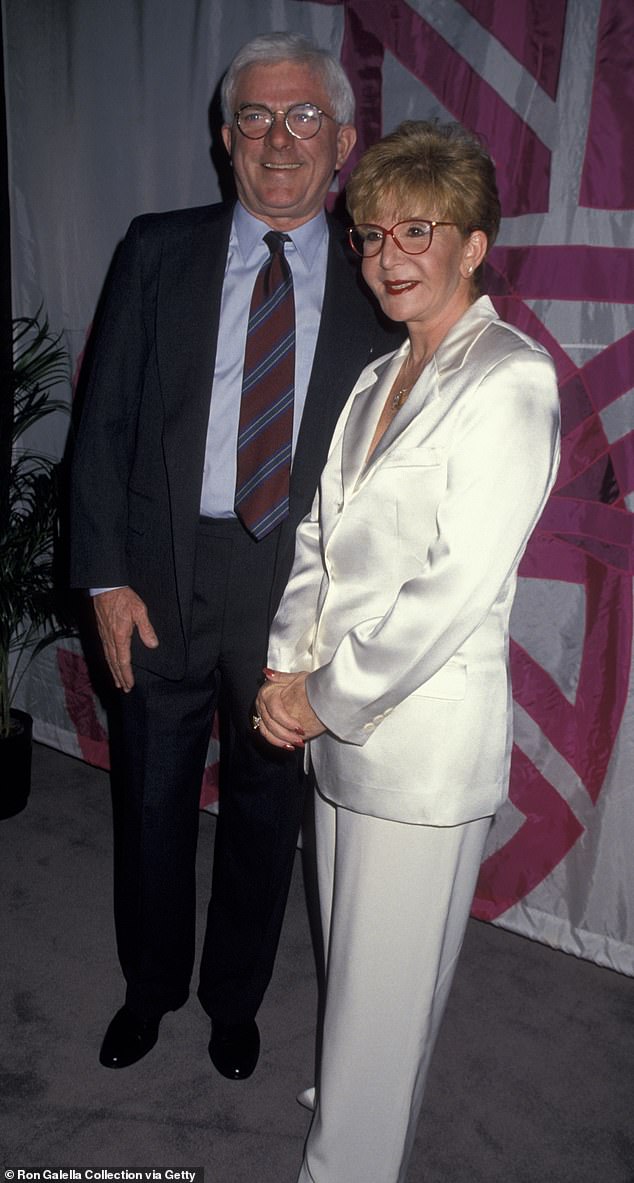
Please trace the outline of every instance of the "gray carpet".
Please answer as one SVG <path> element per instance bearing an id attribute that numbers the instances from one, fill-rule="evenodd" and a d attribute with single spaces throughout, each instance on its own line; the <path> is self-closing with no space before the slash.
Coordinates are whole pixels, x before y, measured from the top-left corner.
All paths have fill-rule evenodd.
<path id="1" fill-rule="evenodd" d="M 275 975 L 259 1016 L 264 1051 L 254 1077 L 242 1083 L 226 1082 L 214 1072 L 207 1057 L 208 1023 L 195 998 L 163 1020 L 159 1044 L 141 1063 L 119 1073 L 100 1068 L 97 1057 L 103 1030 L 123 999 L 112 926 L 110 794 L 107 775 L 59 753 L 36 744 L 32 795 L 24 813 L 0 823 L 0 883 L 5 906 L 6 951 L 2 957 L 0 1179 L 7 1170 L 185 1170 L 204 1166 L 206 1183 L 294 1183 L 310 1116 L 295 1103 L 295 1093 L 311 1081 L 316 993 L 299 855 Z M 409 1178 L 417 1183 L 634 1183 L 634 981 L 489 925 L 470 921 L 464 951 L 435 1058 Z M 200 918 L 204 916 L 216 820 L 202 816 L 199 856 Z"/>

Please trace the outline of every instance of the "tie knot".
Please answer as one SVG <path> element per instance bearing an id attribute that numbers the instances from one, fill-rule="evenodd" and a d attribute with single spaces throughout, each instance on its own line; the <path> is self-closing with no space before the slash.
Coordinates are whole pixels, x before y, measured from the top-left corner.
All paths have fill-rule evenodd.
<path id="1" fill-rule="evenodd" d="M 264 235 L 264 240 L 268 247 L 272 255 L 284 253 L 284 244 L 291 241 L 289 234 L 271 230 Z"/>

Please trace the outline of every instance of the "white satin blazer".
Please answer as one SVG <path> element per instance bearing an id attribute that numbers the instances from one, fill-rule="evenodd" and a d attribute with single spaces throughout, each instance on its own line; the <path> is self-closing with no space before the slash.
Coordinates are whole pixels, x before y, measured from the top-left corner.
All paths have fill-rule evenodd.
<path id="1" fill-rule="evenodd" d="M 479 298 L 449 332 L 367 462 L 367 454 L 380 412 L 410 343 L 365 368 L 341 414 L 311 512 L 298 527 L 294 566 L 270 633 L 268 665 L 286 671 L 312 670 L 306 685 L 312 707 L 329 730 L 309 745 L 319 788 L 329 800 L 354 810 L 403 822 L 449 826 L 494 813 L 507 794 L 512 734 L 512 703 L 508 663 L 508 627 L 518 564 L 554 481 L 559 458 L 559 406 L 553 363 L 546 351 L 520 331 L 499 319 L 488 297 Z"/>

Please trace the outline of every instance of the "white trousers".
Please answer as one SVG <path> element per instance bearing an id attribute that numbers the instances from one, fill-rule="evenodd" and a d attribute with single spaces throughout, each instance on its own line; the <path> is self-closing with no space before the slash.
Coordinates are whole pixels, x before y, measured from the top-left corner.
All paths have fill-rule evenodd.
<path id="1" fill-rule="evenodd" d="M 414 1139 L 428 1068 L 464 935 L 490 821 L 489 817 L 454 827 L 431 827 L 381 820 L 334 806 L 317 793 L 315 806 L 318 874 L 327 974 L 322 1056 L 316 1087 L 316 1106 L 297 1183 L 403 1183 Z"/>

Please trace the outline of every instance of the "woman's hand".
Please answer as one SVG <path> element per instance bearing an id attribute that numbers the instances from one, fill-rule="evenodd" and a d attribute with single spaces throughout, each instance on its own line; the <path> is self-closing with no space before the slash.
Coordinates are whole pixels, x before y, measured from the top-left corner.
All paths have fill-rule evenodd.
<path id="1" fill-rule="evenodd" d="M 325 732 L 325 728 L 312 709 L 305 690 L 307 671 L 295 674 L 265 669 L 266 683 L 260 688 L 256 700 L 256 712 L 260 721 L 256 729 L 272 745 L 288 749 L 302 747 L 305 741 Z"/>

